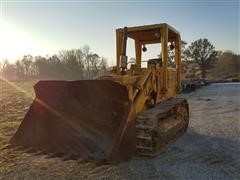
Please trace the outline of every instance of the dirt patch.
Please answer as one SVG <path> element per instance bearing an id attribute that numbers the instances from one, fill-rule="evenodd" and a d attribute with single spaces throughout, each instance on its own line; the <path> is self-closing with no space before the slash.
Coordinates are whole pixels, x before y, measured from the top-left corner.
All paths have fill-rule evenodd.
<path id="1" fill-rule="evenodd" d="M 1 107 L 0 134 L 0 179 L 240 179 L 240 150 L 239 133 L 240 115 L 239 107 L 240 83 L 226 84 L 213 84 L 202 88 L 193 93 L 181 95 L 188 99 L 190 107 L 190 124 L 187 133 L 177 141 L 169 146 L 162 154 L 154 158 L 142 157 L 133 157 L 131 161 L 114 165 L 99 165 L 92 162 L 84 162 L 80 160 L 69 160 L 65 161 L 60 158 L 50 158 L 44 155 L 35 155 L 27 153 L 22 150 L 8 149 L 3 148 L 16 130 L 24 116 L 31 102 L 31 98 L 23 93 L 4 83 L 2 95 L 0 98 L 1 103 Z M 33 93 L 32 86 L 35 83 L 29 83 L 16 84 L 25 90 L 26 92 Z M 206 100 L 211 98 L 211 101 Z"/>

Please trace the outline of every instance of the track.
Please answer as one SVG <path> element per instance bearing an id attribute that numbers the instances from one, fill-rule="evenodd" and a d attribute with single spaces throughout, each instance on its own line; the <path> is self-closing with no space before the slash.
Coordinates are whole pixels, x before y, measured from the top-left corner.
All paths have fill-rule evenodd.
<path id="1" fill-rule="evenodd" d="M 139 114 L 136 121 L 137 135 L 137 154 L 142 155 L 150 156 L 154 156 L 158 155 L 165 146 L 175 140 L 182 135 L 186 131 L 188 124 L 189 120 L 188 105 L 186 99 L 180 98 L 172 98 L 172 99 L 164 101 L 160 103 L 154 107 Z"/>

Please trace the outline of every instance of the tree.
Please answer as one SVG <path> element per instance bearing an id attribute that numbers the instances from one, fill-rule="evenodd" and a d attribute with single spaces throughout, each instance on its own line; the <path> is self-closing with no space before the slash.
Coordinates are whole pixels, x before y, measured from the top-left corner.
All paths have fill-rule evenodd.
<path id="1" fill-rule="evenodd" d="M 25 55 L 24 57 L 23 55 L 22 63 L 24 66 L 25 75 L 26 77 L 30 77 L 31 75 L 31 69 L 30 69 L 33 62 L 33 56 L 29 55 Z"/>
<path id="2" fill-rule="evenodd" d="M 181 43 L 181 57 L 182 61 L 186 61 L 187 59 L 186 54 L 186 50 L 187 42 L 182 40 Z"/>
<path id="3" fill-rule="evenodd" d="M 11 79 L 16 79 L 16 69 L 14 65 L 14 64 L 9 63 L 9 61 L 7 60 L 5 60 L 2 66 L 2 76 L 5 78 L 9 79 L 13 80 Z"/>
<path id="4" fill-rule="evenodd" d="M 65 69 L 63 62 L 61 62 L 61 61 L 57 55 L 53 55 L 46 60 L 47 61 L 47 65 L 49 70 L 48 78 L 63 79 L 64 79 L 66 71 L 66 67 Z"/>
<path id="5" fill-rule="evenodd" d="M 24 66 L 22 62 L 18 60 L 17 60 L 15 64 L 16 68 L 16 74 L 18 78 L 23 79 L 24 77 Z"/>
<path id="6" fill-rule="evenodd" d="M 85 45 L 82 49 L 83 56 L 84 60 L 84 62 L 86 73 L 86 79 L 90 79 L 91 74 L 91 70 L 90 59 L 92 55 L 92 53 L 90 51 L 90 47 L 87 45 Z"/>
<path id="7" fill-rule="evenodd" d="M 101 63 L 101 60 L 99 55 L 90 51 L 90 47 L 86 45 L 82 48 L 82 50 L 84 61 L 84 65 L 86 72 L 86 79 L 91 79 L 95 77 L 100 72 L 99 68 Z"/>
<path id="8" fill-rule="evenodd" d="M 211 73 L 214 77 L 219 78 L 227 78 L 237 76 L 240 72 L 240 55 L 234 54 L 234 53 L 230 51 L 226 51 L 224 52 L 219 52 L 218 59 L 216 64 L 214 68 Z"/>
<path id="9" fill-rule="evenodd" d="M 83 48 L 79 49 L 63 50 L 58 53 L 60 54 L 45 57 L 39 56 L 34 57 L 30 55 L 25 55 L 22 59 L 17 61 L 14 63 L 10 63 L 6 60 L 4 63 L 0 64 L 0 70 L 2 76 L 3 74 L 5 78 L 12 79 L 36 79 L 34 78 L 41 79 L 63 79 L 74 80 L 87 79 L 91 79 L 104 72 L 107 68 L 107 60 L 104 58 L 93 52 L 91 52 L 89 46 L 85 45 Z"/>
<path id="10" fill-rule="evenodd" d="M 103 57 L 102 57 L 99 64 L 100 71 L 106 71 L 108 66 L 107 61 L 107 59 Z"/>
<path id="11" fill-rule="evenodd" d="M 40 56 L 36 56 L 35 58 L 35 62 L 34 63 L 37 68 L 38 79 L 39 77 L 40 79 L 43 78 L 43 79 L 49 76 L 50 71 L 49 67 L 47 63 L 47 59 L 44 57 Z"/>
<path id="12" fill-rule="evenodd" d="M 168 50 L 168 66 L 172 67 L 176 67 L 175 62 L 175 47 L 174 43 L 172 44 L 173 43 L 169 43 Z M 181 58 L 183 62 L 186 58 L 185 56 L 186 56 L 185 54 L 187 42 L 186 42 L 182 40 L 181 43 Z M 157 56 L 159 57 L 160 58 L 161 58 L 161 54 Z M 173 49 L 172 47 L 173 44 Z"/>
<path id="13" fill-rule="evenodd" d="M 201 76 L 202 80 L 206 80 L 205 79 L 209 69 L 213 68 L 217 58 L 217 51 L 215 51 L 215 47 L 210 43 L 208 39 L 204 38 L 205 39 L 200 39 L 195 41 L 191 43 L 191 45 L 187 48 L 185 53 L 188 59 L 188 60 L 196 62 L 198 64 L 201 71 Z"/>

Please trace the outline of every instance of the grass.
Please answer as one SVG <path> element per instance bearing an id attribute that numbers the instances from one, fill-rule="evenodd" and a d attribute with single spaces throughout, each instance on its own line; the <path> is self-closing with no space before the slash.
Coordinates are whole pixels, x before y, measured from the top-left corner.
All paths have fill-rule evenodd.
<path id="1" fill-rule="evenodd" d="M 66 179 L 62 177 L 72 177 L 78 176 L 83 177 L 88 176 L 88 172 L 96 166 L 95 163 L 91 163 L 81 164 L 81 160 L 77 161 L 63 161 L 58 158 L 48 158 L 44 156 L 38 156 L 28 153 L 22 149 L 10 148 L 6 148 L 9 141 L 16 131 L 24 117 L 30 106 L 35 95 L 34 93 L 33 86 L 36 82 L 12 82 L 8 83 L 6 82 L 0 81 L 0 179 L 22 179 L 26 176 L 28 176 L 32 179 Z"/>
<path id="2" fill-rule="evenodd" d="M 4 148 L 8 143 L 10 139 L 16 131 L 30 106 L 32 101 L 32 97 L 34 97 L 33 85 L 36 83 L 34 81 L 28 82 L 9 82 L 0 81 L 0 173 L 7 172 L 27 155 L 19 151 L 10 150 Z"/>

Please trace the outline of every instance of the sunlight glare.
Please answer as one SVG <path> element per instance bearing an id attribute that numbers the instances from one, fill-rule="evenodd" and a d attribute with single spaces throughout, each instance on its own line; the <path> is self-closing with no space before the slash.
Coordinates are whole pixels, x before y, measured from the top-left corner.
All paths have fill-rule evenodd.
<path id="1" fill-rule="evenodd" d="M 24 93 L 26 97 L 31 98 L 31 99 L 36 101 L 38 103 L 43 107 L 47 109 L 57 116 L 63 119 L 63 120 L 67 120 L 66 119 L 60 112 L 56 110 L 45 102 L 40 99 L 37 98 L 30 93 L 29 93 L 22 88 L 18 86 L 13 82 L 12 82 L 7 79 L 3 77 L 1 77 L 1 80 L 6 83 L 11 86 L 18 91 Z"/>
<path id="2" fill-rule="evenodd" d="M 0 24 L 0 60 L 2 61 L 5 59 L 9 59 L 10 61 L 14 61 L 18 58 L 20 58 L 24 55 L 31 54 L 31 55 L 35 55 L 43 53 L 42 49 L 31 37 L 31 36 L 24 32 L 7 23 L 2 21 Z"/>

